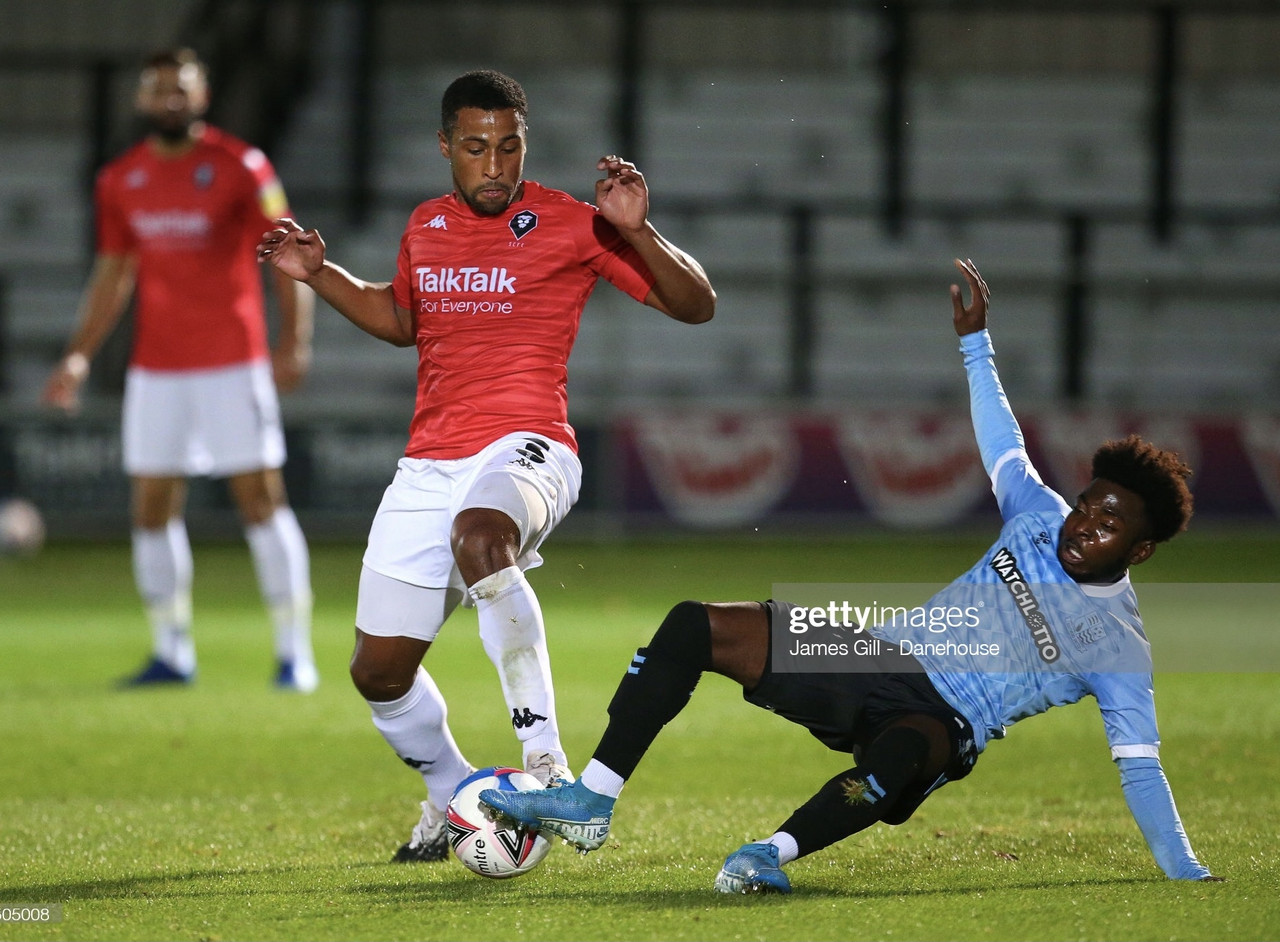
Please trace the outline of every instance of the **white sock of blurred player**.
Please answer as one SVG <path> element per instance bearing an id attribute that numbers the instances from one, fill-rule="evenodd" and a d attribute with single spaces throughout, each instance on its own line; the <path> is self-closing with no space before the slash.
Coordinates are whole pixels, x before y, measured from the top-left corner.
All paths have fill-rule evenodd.
<path id="1" fill-rule="evenodd" d="M 520 567 L 510 566 L 478 581 L 469 590 L 476 604 L 480 636 L 484 649 L 497 669 L 515 731 L 522 744 L 526 767 L 530 758 L 549 752 L 560 765 L 567 765 L 559 733 L 544 622 L 539 601 Z"/>
<path id="2" fill-rule="evenodd" d="M 135 583 L 144 603 L 152 631 L 154 656 L 178 672 L 190 675 L 196 668 L 196 658 L 191 629 L 192 616 L 191 595 L 193 565 L 191 548 L 185 524 L 180 518 L 169 519 L 165 527 L 157 529 L 133 528 L 132 533 L 132 552 Z"/>
<path id="3" fill-rule="evenodd" d="M 264 522 L 246 527 L 245 531 L 262 595 L 271 613 L 275 631 L 275 650 L 278 661 L 293 663 L 296 674 L 315 670 L 311 640 L 312 594 L 308 547 L 304 535 L 292 509 L 283 506 Z"/>
<path id="4" fill-rule="evenodd" d="M 458 748 L 447 723 L 447 706 L 437 686 L 425 668 L 420 666 L 407 694 L 396 700 L 384 702 L 367 701 L 371 709 L 373 724 L 404 762 L 420 772 L 428 791 L 428 799 L 438 812 L 444 811 L 455 787 L 472 770 Z"/>

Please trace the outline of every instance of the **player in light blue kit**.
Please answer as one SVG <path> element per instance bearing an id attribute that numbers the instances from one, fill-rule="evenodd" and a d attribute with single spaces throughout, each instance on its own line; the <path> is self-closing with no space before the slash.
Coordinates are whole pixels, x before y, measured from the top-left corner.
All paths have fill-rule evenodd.
<path id="1" fill-rule="evenodd" d="M 681 603 L 672 609 L 648 646 L 638 650 L 609 707 L 609 725 L 577 783 L 534 793 L 483 791 L 479 799 L 498 817 L 563 837 L 584 852 L 601 847 L 610 826 L 614 801 L 659 731 L 683 708 L 703 671 L 718 673 L 742 684 L 745 699 L 802 725 L 832 749 L 852 752 L 856 765 L 832 778 L 769 837 L 730 853 L 714 884 L 720 892 L 791 891 L 782 866 L 879 822 L 901 825 L 936 788 L 967 775 L 985 745 L 1018 720 L 1091 695 L 1097 699 L 1126 800 L 1160 868 L 1173 879 L 1215 880 L 1191 850 L 1159 759 L 1150 656 L 1127 571 L 1184 528 L 1193 512 L 1186 464 L 1135 436 L 1102 445 L 1093 458 L 1093 480 L 1071 505 L 1039 480 L 1001 387 L 986 326 L 990 291 L 971 261 L 955 261 L 972 293 L 967 306 L 958 285 L 951 288 L 954 322 L 968 378 L 975 435 L 1005 523 L 995 544 L 970 570 L 923 605 L 863 630 L 852 624 L 829 630 L 823 639 L 834 650 L 845 642 L 839 668 L 814 669 L 785 663 L 798 630 L 807 632 L 808 611 L 786 602 Z"/>

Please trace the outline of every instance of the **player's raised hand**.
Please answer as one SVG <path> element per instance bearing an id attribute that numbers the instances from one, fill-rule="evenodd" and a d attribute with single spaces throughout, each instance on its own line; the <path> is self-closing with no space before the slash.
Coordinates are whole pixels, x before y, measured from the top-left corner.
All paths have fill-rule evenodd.
<path id="1" fill-rule="evenodd" d="M 615 155 L 608 155 L 598 160 L 597 169 L 605 172 L 605 177 L 595 183 L 595 204 L 605 218 L 622 232 L 639 230 L 646 223 L 649 206 L 647 185 L 643 176 L 633 164 Z"/>
<path id="2" fill-rule="evenodd" d="M 962 336 L 983 330 L 986 326 L 990 294 L 989 288 L 970 259 L 963 260 L 955 259 L 953 264 L 963 275 L 968 285 L 971 299 L 969 305 L 964 305 L 961 288 L 955 284 L 950 285 L 950 293 L 953 306 L 953 322 L 957 335 Z"/>
<path id="3" fill-rule="evenodd" d="M 258 262 L 268 262 L 285 274 L 301 282 L 306 282 L 322 268 L 325 260 L 325 244 L 316 229 L 304 229 L 292 219 L 287 217 L 276 220 L 277 227 L 265 233 L 257 249 Z"/>

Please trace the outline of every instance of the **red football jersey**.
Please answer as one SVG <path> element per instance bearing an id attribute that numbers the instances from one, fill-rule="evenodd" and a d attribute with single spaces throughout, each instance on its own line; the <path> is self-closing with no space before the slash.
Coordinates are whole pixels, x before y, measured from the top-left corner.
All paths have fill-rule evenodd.
<path id="1" fill-rule="evenodd" d="M 96 181 L 97 251 L 103 254 L 136 254 L 138 262 L 132 365 L 158 370 L 182 370 L 217 367 L 264 358 L 268 353 L 261 271 L 256 259 L 256 244 L 277 217 L 289 214 L 284 192 L 269 161 L 261 151 L 217 129 L 207 126 L 193 149 L 177 158 L 162 158 L 143 140 L 101 170 Z"/>
<path id="2" fill-rule="evenodd" d="M 403 234 L 393 290 L 396 304 L 413 313 L 419 357 L 417 398 L 406 456 L 449 459 L 470 456 L 504 435 L 519 431 L 535 432 L 576 448 L 574 433 L 567 419 L 567 364 L 587 298 L 600 275 L 641 302 L 655 281 L 644 261 L 593 206 L 527 180 L 521 198 L 498 216 L 479 215 L 453 194 L 426 201 L 414 210 Z"/>

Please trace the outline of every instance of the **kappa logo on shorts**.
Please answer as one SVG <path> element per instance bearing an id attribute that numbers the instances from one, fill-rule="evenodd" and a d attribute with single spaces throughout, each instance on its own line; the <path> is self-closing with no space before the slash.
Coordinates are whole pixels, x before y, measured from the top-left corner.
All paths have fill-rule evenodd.
<path id="1" fill-rule="evenodd" d="M 528 439 L 523 446 L 517 449 L 517 453 L 529 461 L 539 464 L 545 463 L 547 459 L 546 452 L 550 447 L 549 443 L 544 440 L 538 439 Z"/>
<path id="2" fill-rule="evenodd" d="M 516 239 L 521 239 L 536 227 L 538 222 L 538 218 L 536 214 L 526 210 L 517 213 L 509 222 L 509 227 Z"/>

